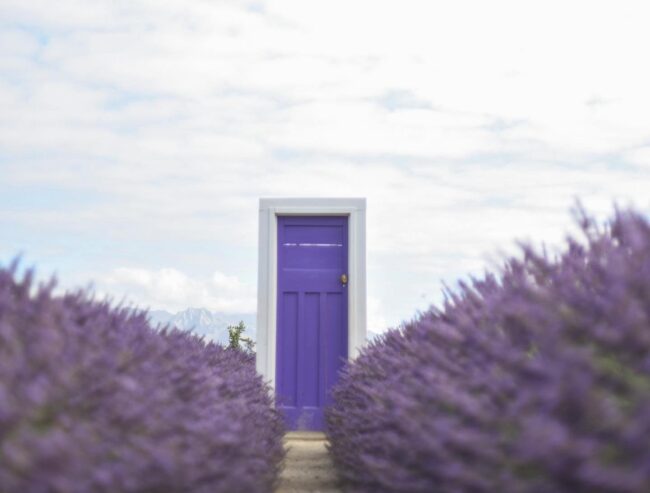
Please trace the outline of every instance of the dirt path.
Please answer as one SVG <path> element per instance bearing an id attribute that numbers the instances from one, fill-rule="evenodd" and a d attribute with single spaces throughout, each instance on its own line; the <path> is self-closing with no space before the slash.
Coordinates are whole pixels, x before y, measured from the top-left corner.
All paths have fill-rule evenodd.
<path id="1" fill-rule="evenodd" d="M 292 432 L 285 435 L 285 445 L 288 450 L 284 469 L 281 475 L 281 480 L 276 493 L 341 493 L 337 483 L 337 477 L 331 460 L 325 447 L 326 441 L 325 436 L 321 433 Z"/>

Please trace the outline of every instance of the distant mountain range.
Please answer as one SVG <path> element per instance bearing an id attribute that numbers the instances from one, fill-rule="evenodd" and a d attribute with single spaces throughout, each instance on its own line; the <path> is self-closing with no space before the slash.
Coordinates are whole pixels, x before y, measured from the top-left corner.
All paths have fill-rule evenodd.
<path id="1" fill-rule="evenodd" d="M 189 330 L 198 335 L 203 335 L 207 339 L 224 344 L 228 344 L 228 332 L 227 327 L 231 325 L 235 325 L 242 321 L 244 322 L 246 329 L 244 335 L 255 340 L 256 332 L 256 315 L 253 313 L 239 313 L 232 314 L 228 313 L 212 312 L 204 308 L 188 308 L 175 314 L 164 310 L 151 310 L 149 313 L 149 318 L 153 326 L 158 324 L 175 326 L 182 330 Z"/>
<path id="2" fill-rule="evenodd" d="M 207 339 L 224 344 L 228 344 L 228 326 L 237 324 L 242 320 L 246 328 L 244 335 L 256 341 L 256 313 L 237 313 L 233 314 L 217 312 L 212 312 L 204 308 L 189 308 L 175 313 L 162 310 L 149 310 L 149 318 L 152 325 L 171 325 L 183 330 L 189 330 L 198 335 L 203 335 Z M 371 340 L 379 334 L 368 330 L 367 339 Z"/>

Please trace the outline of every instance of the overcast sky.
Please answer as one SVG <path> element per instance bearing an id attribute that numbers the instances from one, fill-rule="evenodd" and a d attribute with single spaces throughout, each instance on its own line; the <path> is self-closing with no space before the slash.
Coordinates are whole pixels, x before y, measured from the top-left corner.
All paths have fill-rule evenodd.
<path id="1" fill-rule="evenodd" d="M 650 210 L 650 32 L 645 2 L 549 1 L 280 1 L 72 1 L 0 0 L 0 262 L 5 264 L 18 253 L 44 276 L 56 272 L 65 287 L 93 284 L 97 290 L 147 306 L 175 311 L 192 305 L 230 312 L 255 311 L 258 198 L 272 196 L 367 196 L 369 328 L 379 332 L 439 300 L 442 280 L 450 284 L 469 274 L 478 274 L 522 238 L 558 246 L 571 224 L 569 209 L 577 197 L 599 217 L 605 217 L 615 201 Z"/>

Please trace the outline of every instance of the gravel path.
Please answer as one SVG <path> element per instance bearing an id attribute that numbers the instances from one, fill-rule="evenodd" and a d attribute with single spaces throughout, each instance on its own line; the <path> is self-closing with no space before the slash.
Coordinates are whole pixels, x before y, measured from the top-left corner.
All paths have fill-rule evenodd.
<path id="1" fill-rule="evenodd" d="M 338 480 L 331 460 L 325 446 L 327 442 L 323 433 L 292 432 L 285 435 L 285 445 L 288 451 L 279 486 L 275 493 L 338 493 L 342 491 L 337 485 Z"/>

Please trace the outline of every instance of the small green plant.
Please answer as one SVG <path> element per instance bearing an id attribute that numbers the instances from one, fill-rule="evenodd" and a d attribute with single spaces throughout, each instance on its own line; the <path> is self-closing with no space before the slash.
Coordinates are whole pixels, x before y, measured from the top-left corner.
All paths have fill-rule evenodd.
<path id="1" fill-rule="evenodd" d="M 229 349 L 240 350 L 250 354 L 255 352 L 254 351 L 255 342 L 248 337 L 242 335 L 246 329 L 244 322 L 240 321 L 237 325 L 228 326 L 229 342 Z M 243 348 L 240 343 L 245 343 Z"/>

